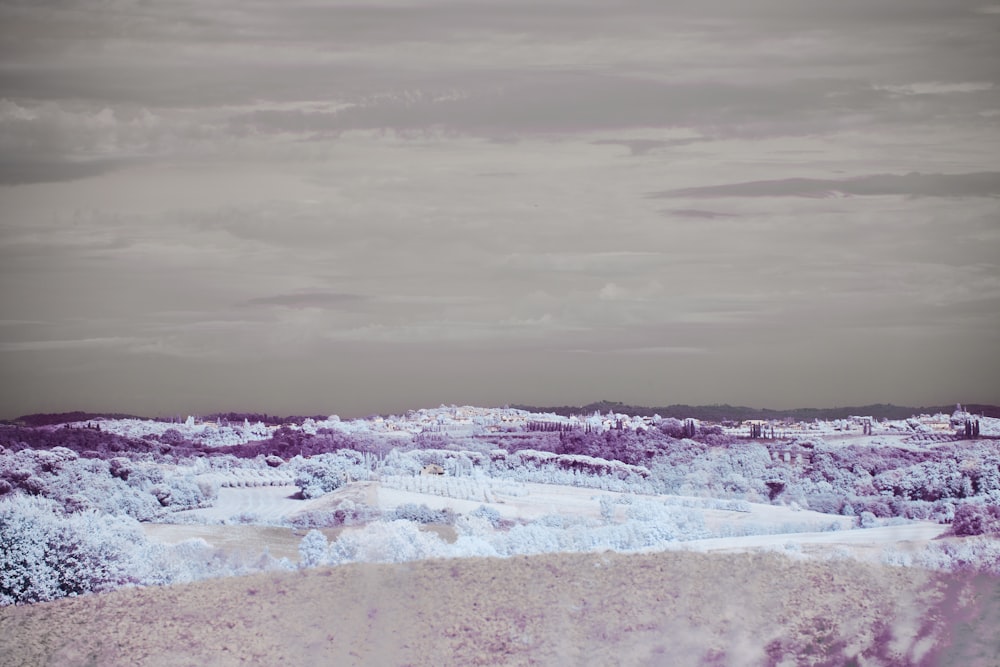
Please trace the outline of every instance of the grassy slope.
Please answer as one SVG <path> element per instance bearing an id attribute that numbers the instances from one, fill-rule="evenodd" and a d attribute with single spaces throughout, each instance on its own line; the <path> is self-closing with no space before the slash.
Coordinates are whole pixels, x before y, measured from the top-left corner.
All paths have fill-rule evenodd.
<path id="1" fill-rule="evenodd" d="M 226 579 L 170 588 L 134 590 L 0 610 L 0 665 L 188 665 L 192 664 L 481 665 L 845 665 L 849 656 L 865 655 L 858 664 L 1000 665 L 993 624 L 1000 618 L 1000 586 L 997 581 L 945 578 L 915 569 L 882 568 L 847 561 L 799 562 L 774 554 L 715 555 L 680 553 L 625 555 L 608 553 L 433 561 L 394 565 L 364 564 L 299 572 Z"/>

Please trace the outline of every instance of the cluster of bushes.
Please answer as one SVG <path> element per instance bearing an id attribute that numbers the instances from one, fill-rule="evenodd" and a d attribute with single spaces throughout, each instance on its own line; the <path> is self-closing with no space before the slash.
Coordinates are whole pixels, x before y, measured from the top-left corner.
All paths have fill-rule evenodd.
<path id="1" fill-rule="evenodd" d="M 377 507 L 362 503 L 355 503 L 349 500 L 344 500 L 332 509 L 302 511 L 292 516 L 288 523 L 292 528 L 303 529 L 332 528 L 336 527 L 364 525 L 383 518 L 383 512 Z"/>
<path id="2" fill-rule="evenodd" d="M 347 449 L 336 452 L 318 455 L 307 458 L 297 456 L 288 462 L 288 466 L 294 473 L 294 484 L 299 487 L 302 498 L 307 499 L 318 497 L 335 490 L 347 482 L 369 479 L 378 462 L 370 455 L 352 450 Z"/>
<path id="3" fill-rule="evenodd" d="M 343 533 L 331 543 L 317 530 L 310 531 L 300 545 L 300 563 L 303 567 L 354 562 L 395 562 L 438 557 L 503 557 L 554 552 L 579 552 L 608 550 L 627 551 L 666 546 L 680 541 L 703 538 L 710 535 L 700 511 L 650 502 L 648 506 L 639 502 L 631 511 L 633 515 L 623 523 L 603 523 L 590 519 L 548 515 L 528 523 L 505 525 L 493 509 L 482 507 L 465 516 L 453 518 L 458 538 L 453 542 L 445 542 L 432 532 L 421 530 L 419 526 L 435 512 L 426 508 L 404 507 L 357 530 Z"/>
<path id="4" fill-rule="evenodd" d="M 892 517 L 949 522 L 961 501 L 981 499 L 1000 492 L 1000 455 L 981 443 L 950 443 L 922 452 L 883 445 L 836 447 L 817 439 L 800 445 L 811 454 L 811 462 L 797 467 L 773 460 L 764 443 L 741 441 L 722 447 L 690 439 L 659 439 L 655 436 L 644 441 L 659 443 L 644 467 L 613 459 L 527 448 L 534 439 L 523 439 L 516 449 L 487 451 L 438 449 L 432 450 L 391 451 L 385 458 L 369 460 L 370 467 L 358 466 L 362 470 L 378 468 L 382 475 L 416 475 L 426 463 L 440 464 L 451 477 L 482 477 L 530 482 L 565 484 L 631 493 L 668 493 L 787 504 L 793 502 L 816 511 L 859 517 L 866 512 L 883 519 Z M 638 442 L 643 435 L 611 432 L 596 435 L 582 432 L 537 434 L 552 441 L 567 440 L 594 443 L 611 441 Z M 355 472 L 353 479 L 360 479 L 365 472 Z"/>
<path id="5" fill-rule="evenodd" d="M 288 459 L 298 456 L 306 457 L 346 450 L 384 456 L 391 450 L 407 449 L 418 450 L 462 450 L 482 453 L 501 448 L 513 453 L 523 449 L 540 450 L 562 455 L 577 455 L 641 466 L 646 464 L 685 436 L 683 422 L 676 433 L 669 428 L 671 420 L 664 420 L 665 429 L 613 430 L 601 432 L 589 432 L 582 430 L 551 432 L 532 432 L 528 438 L 524 433 L 495 434 L 485 438 L 455 437 L 445 433 L 417 434 L 409 444 L 394 440 L 391 447 L 382 435 L 364 431 L 347 432 L 335 429 L 319 429 L 314 433 L 285 427 L 278 430 L 268 439 L 225 448 L 225 453 L 244 458 L 252 458 L 261 455 L 275 455 Z M 698 426 L 693 438 L 712 446 L 722 446 L 736 441 L 731 437 L 724 435 L 720 427 Z"/>
<path id="6" fill-rule="evenodd" d="M 82 458 L 68 448 L 55 447 L 47 450 L 22 449 L 15 452 L 0 452 L 0 497 L 7 495 L 24 495 L 46 498 L 55 502 L 67 512 L 72 513 L 94 510 L 111 515 L 127 515 L 139 520 L 150 520 L 164 512 L 201 507 L 211 504 L 218 495 L 215 485 L 197 479 L 181 470 L 169 475 L 162 466 L 119 456 L 106 460 L 98 458 Z"/>
<path id="7" fill-rule="evenodd" d="M 455 520 L 455 512 L 448 508 L 437 510 L 431 509 L 425 504 L 406 503 L 397 507 L 391 512 L 386 515 L 387 520 L 402 520 L 409 521 L 420 524 L 452 525 Z"/>
<path id="8" fill-rule="evenodd" d="M 39 450 L 60 447 L 70 450 L 82 456 L 106 458 L 126 453 L 131 454 L 160 454 L 170 451 L 169 446 L 157 442 L 131 438 L 94 429 L 63 426 L 56 428 L 27 428 L 8 426 L 0 426 L 0 447 L 11 452 L 27 449 Z"/>
<path id="9" fill-rule="evenodd" d="M 956 442 L 939 445 L 929 449 L 904 449 L 877 443 L 870 446 L 833 447 L 819 441 L 812 450 L 812 464 L 799 473 L 784 471 L 785 497 L 792 498 L 816 510 L 860 515 L 865 510 L 880 518 L 896 517 L 951 522 L 956 507 L 965 501 L 979 502 L 1000 492 L 1000 455 L 989 442 Z"/>
<path id="10" fill-rule="evenodd" d="M 366 504 L 343 500 L 334 509 L 312 510 L 295 514 L 289 522 L 292 527 L 300 529 L 312 529 L 364 525 L 377 521 L 407 521 L 424 525 L 453 525 L 457 515 L 449 508 L 437 510 L 429 508 L 426 504 L 407 503 L 388 511 L 382 511 L 378 508 Z"/>
<path id="11" fill-rule="evenodd" d="M 108 590 L 129 584 L 148 583 L 148 578 L 139 574 L 144 540 L 136 524 L 119 517 L 92 512 L 82 512 L 62 517 L 56 503 L 20 497 L 0 502 L 0 604 L 43 601 L 95 591 Z"/>
<path id="12" fill-rule="evenodd" d="M 210 577 L 226 576 L 271 569 L 290 569 L 291 563 L 266 556 L 250 561 L 224 556 L 201 540 L 191 540 L 175 545 L 166 545 L 147 541 L 136 519 L 94 511 L 67 513 L 62 506 L 52 500 L 15 495 L 0 500 L 0 605 L 43 601 L 130 586 L 182 583 Z"/>
<path id="13" fill-rule="evenodd" d="M 496 529 L 500 528 L 503 523 L 503 521 L 499 511 L 492 507 L 484 505 L 481 505 L 477 508 L 469 513 L 470 516 L 481 519 L 487 522 L 492 528 Z"/>
<path id="14" fill-rule="evenodd" d="M 963 503 L 956 508 L 952 522 L 952 531 L 959 536 L 974 536 L 1000 533 L 1000 498 L 994 498 L 992 503 L 987 504 L 971 503 Z"/>
<path id="15" fill-rule="evenodd" d="M 987 573 L 996 576 L 1000 576 L 1000 540 L 981 536 L 970 536 L 960 541 L 935 541 L 918 551 L 902 550 L 895 547 L 887 547 L 882 553 L 882 562 L 889 565 L 909 567 L 915 566 L 951 572 Z"/>

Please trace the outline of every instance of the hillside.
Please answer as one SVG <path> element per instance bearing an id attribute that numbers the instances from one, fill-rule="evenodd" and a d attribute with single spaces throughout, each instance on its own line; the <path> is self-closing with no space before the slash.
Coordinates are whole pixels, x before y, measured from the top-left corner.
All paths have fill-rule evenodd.
<path id="1" fill-rule="evenodd" d="M 297 572 L 232 578 L 164 588 L 124 590 L 98 596 L 0 609 L 0 665 L 178 665 L 299 664 L 449 666 L 490 665 L 780 665 L 942 665 L 985 666 L 998 664 L 1000 654 L 992 638 L 1000 618 L 1000 590 L 996 579 L 978 580 L 932 575 L 921 569 L 875 567 L 848 561 L 797 561 L 775 554 L 712 555 L 681 553 L 626 555 L 608 553 L 492 559 L 433 560 L 397 565 L 362 564 Z"/>

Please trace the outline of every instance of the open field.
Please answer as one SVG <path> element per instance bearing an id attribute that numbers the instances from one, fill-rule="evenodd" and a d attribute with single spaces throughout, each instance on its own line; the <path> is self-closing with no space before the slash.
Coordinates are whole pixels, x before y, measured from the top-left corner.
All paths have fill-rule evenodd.
<path id="1" fill-rule="evenodd" d="M 506 559 L 431 560 L 397 565 L 361 564 L 286 573 L 230 578 L 169 587 L 126 590 L 95 596 L 0 609 L 0 666 L 9 667 L 145 664 L 153 666 L 279 664 L 454 666 L 493 665 L 883 665 L 995 667 L 1000 661 L 994 630 L 1000 625 L 1000 580 L 937 575 L 915 568 L 890 568 L 845 561 L 798 561 L 776 554 L 705 554 L 670 552 L 653 554 L 554 554 Z"/>
<path id="2" fill-rule="evenodd" d="M 448 508 L 464 515 L 482 505 L 496 509 L 503 518 L 528 522 L 549 515 L 596 520 L 600 518 L 600 497 L 617 498 L 621 495 L 585 488 L 531 483 L 499 484 L 489 493 L 492 503 L 450 497 L 441 493 L 425 493 L 389 488 L 376 482 L 355 482 L 311 501 L 294 499 L 295 487 L 266 487 L 222 488 L 215 507 L 177 513 L 181 516 L 196 516 L 205 521 L 223 521 L 239 515 L 253 515 L 254 525 L 143 524 L 143 530 L 151 539 L 171 543 L 197 537 L 226 551 L 252 556 L 268 551 L 272 556 L 298 560 L 298 543 L 305 532 L 267 523 L 279 523 L 306 511 L 330 511 L 344 501 L 363 502 L 384 511 L 407 503 L 424 504 L 433 509 Z M 851 530 L 852 518 L 759 503 L 742 503 L 742 511 L 702 508 L 698 505 L 716 503 L 711 499 L 676 496 L 632 496 L 672 506 L 694 506 L 704 517 L 706 527 L 714 531 L 729 529 L 740 536 L 685 541 L 671 546 L 700 551 L 735 551 L 759 549 L 795 549 L 809 555 L 849 554 L 877 562 L 886 546 L 915 550 L 946 533 L 947 526 L 931 522 Z M 827 525 L 837 523 L 841 530 L 781 532 L 790 526 Z M 429 491 L 442 491 L 449 488 L 443 479 L 419 480 Z M 615 521 L 623 521 L 628 504 L 615 505 Z M 331 541 L 342 531 L 341 527 L 322 530 Z M 739 535 L 739 531 L 751 528 L 766 534 Z"/>
<path id="3" fill-rule="evenodd" d="M 695 540 L 679 543 L 679 548 L 710 552 L 736 552 L 769 548 L 799 549 L 805 555 L 825 557 L 850 554 L 854 558 L 878 562 L 885 547 L 914 551 L 947 533 L 947 526 L 926 522 L 910 524 L 844 531 L 776 534 L 772 535 L 753 535 Z"/>
<path id="4" fill-rule="evenodd" d="M 276 558 L 287 558 L 294 561 L 298 559 L 298 547 L 305 531 L 279 526 L 249 525 L 193 525 L 171 524 L 142 524 L 143 532 L 152 540 L 172 544 L 179 543 L 189 539 L 203 539 L 209 544 L 226 552 L 252 558 L 266 552 Z M 336 528 L 323 530 L 329 539 L 334 539 L 341 530 Z"/>

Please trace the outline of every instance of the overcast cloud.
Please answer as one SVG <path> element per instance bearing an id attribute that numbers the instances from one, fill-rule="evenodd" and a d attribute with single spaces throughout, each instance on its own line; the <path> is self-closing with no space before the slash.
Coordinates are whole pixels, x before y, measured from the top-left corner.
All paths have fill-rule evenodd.
<path id="1" fill-rule="evenodd" d="M 355 415 L 450 403 L 583 403 L 604 398 L 650 405 L 723 402 L 776 408 L 871 403 L 1000 402 L 1000 47 L 1000 3 L 959 0 L 818 0 L 584 1 L 378 0 L 371 2 L 0 2 L 0 416 L 80 409 L 165 414 L 229 409 Z"/>

